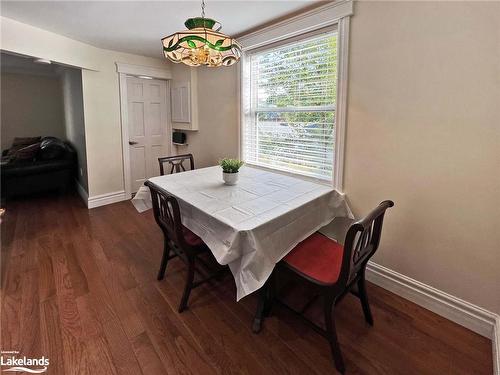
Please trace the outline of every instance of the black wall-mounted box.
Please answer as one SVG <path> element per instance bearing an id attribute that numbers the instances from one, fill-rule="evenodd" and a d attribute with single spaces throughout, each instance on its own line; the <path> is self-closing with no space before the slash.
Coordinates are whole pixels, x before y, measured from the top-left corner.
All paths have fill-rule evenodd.
<path id="1" fill-rule="evenodd" d="M 173 134 L 172 139 L 173 143 L 177 143 L 182 144 L 186 143 L 186 134 L 182 132 L 174 131 Z"/>

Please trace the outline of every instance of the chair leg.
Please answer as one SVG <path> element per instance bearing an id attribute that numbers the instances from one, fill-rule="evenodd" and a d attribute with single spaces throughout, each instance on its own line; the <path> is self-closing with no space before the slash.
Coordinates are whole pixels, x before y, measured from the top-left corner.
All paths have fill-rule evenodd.
<path id="1" fill-rule="evenodd" d="M 160 269 L 157 276 L 157 280 L 163 280 L 165 273 L 168 261 L 170 250 L 167 239 L 165 237 L 164 239 L 164 249 L 161 262 Z"/>
<path id="2" fill-rule="evenodd" d="M 357 283 L 359 296 L 362 306 L 362 307 L 366 322 L 372 326 L 373 326 L 374 323 L 369 304 L 366 290 L 365 275 L 364 270 L 360 278 Z"/>
<path id="3" fill-rule="evenodd" d="M 194 261 L 189 261 L 188 266 L 188 270 L 185 287 L 184 290 L 178 310 L 179 313 L 183 312 L 187 307 L 187 305 L 190 293 L 191 292 L 194 279 L 195 269 Z"/>
<path id="4" fill-rule="evenodd" d="M 340 347 L 338 341 L 334 317 L 334 305 L 335 299 L 326 297 L 324 306 L 325 320 L 326 330 L 328 335 L 328 339 L 330 343 L 332 355 L 334 360 L 335 366 L 338 371 L 343 374 L 345 373 L 345 367 Z"/>

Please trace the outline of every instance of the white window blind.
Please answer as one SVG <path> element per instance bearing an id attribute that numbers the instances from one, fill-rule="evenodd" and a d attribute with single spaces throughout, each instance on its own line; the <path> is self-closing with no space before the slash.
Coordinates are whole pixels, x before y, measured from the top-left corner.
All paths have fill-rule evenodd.
<path id="1" fill-rule="evenodd" d="M 295 41 L 284 45 L 251 52 L 246 55 L 243 76 L 243 93 L 242 156 L 247 163 L 301 174 L 327 180 L 333 180 L 335 133 L 335 111 L 337 87 L 337 32 L 329 32 Z"/>

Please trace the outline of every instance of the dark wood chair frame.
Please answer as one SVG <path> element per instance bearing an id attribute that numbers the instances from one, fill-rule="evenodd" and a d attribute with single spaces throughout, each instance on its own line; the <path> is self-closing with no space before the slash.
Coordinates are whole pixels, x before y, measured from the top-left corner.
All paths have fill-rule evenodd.
<path id="1" fill-rule="evenodd" d="M 166 157 L 162 157 L 158 158 L 160 169 L 160 174 L 165 176 L 164 163 L 168 163 L 171 167 L 170 174 L 175 173 L 186 171 L 186 170 L 183 164 L 186 160 L 190 160 L 190 170 L 195 170 L 194 162 L 194 158 L 192 154 L 184 154 L 182 155 L 172 156 Z"/>
<path id="2" fill-rule="evenodd" d="M 334 309 L 337 304 L 349 291 L 360 299 L 365 319 L 368 324 L 373 325 L 374 323 L 367 296 L 365 278 L 366 264 L 379 247 L 385 210 L 395 205 L 392 201 L 388 200 L 382 202 L 364 218 L 352 224 L 349 228 L 345 237 L 343 258 L 339 278 L 334 284 L 326 284 L 313 279 L 290 266 L 285 262 L 280 262 L 277 268 L 264 287 L 261 288 L 259 302 L 253 328 L 256 333 L 260 331 L 263 318 L 269 314 L 274 300 L 302 318 L 316 331 L 326 338 L 330 344 L 335 366 L 339 372 L 345 373 L 345 366 L 337 336 L 334 315 Z M 285 272 L 292 276 L 306 282 L 315 292 L 313 298 L 298 312 L 275 297 L 275 279 L 278 272 Z M 321 295 L 324 300 L 324 309 L 325 329 L 305 318 L 303 314 Z"/>
<path id="3" fill-rule="evenodd" d="M 216 269 L 199 256 L 204 253 L 212 254 L 205 244 L 198 246 L 192 246 L 187 243 L 184 236 L 180 210 L 177 199 L 173 196 L 165 192 L 149 181 L 145 181 L 145 185 L 150 189 L 155 220 L 163 232 L 164 238 L 164 248 L 159 271 L 157 276 L 157 280 L 162 280 L 165 275 L 167 265 L 169 260 L 175 257 L 179 257 L 188 267 L 186 281 L 178 311 L 181 312 L 187 308 L 189 296 L 192 290 L 202 284 L 215 278 L 220 278 L 222 274 L 227 272 L 227 267 L 218 265 Z M 195 281 L 195 273 L 201 275 L 201 279 Z M 174 254 L 170 254 L 171 250 Z"/>

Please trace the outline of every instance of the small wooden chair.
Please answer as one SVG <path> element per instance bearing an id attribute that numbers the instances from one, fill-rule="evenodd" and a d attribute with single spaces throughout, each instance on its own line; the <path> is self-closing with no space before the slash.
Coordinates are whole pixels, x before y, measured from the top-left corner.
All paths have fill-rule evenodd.
<path id="1" fill-rule="evenodd" d="M 190 291 L 205 282 L 219 276 L 223 272 L 227 271 L 227 267 L 223 267 L 216 264 L 218 269 L 214 271 L 213 267 L 211 267 L 199 256 L 205 253 L 213 257 L 212 253 L 203 240 L 183 225 L 181 219 L 181 215 L 179 205 L 177 199 L 163 191 L 149 181 L 144 184 L 150 188 L 153 209 L 155 220 L 161 229 L 164 235 L 164 249 L 159 272 L 157 277 L 158 281 L 164 278 L 168 261 L 173 258 L 178 256 L 188 265 L 188 269 L 185 287 L 178 310 L 180 312 L 184 311 L 187 307 Z M 195 281 L 195 272 L 202 275 L 202 279 Z M 203 272 L 197 265 L 203 266 Z M 175 254 L 170 255 L 171 249 Z M 214 258 L 212 263 L 217 263 Z"/>
<path id="2" fill-rule="evenodd" d="M 160 174 L 165 175 L 164 167 L 164 163 L 168 163 L 171 167 L 170 174 L 175 173 L 186 171 L 186 170 L 183 164 L 184 161 L 189 160 L 190 162 L 190 170 L 194 170 L 194 158 L 192 154 L 185 154 L 181 155 L 165 157 L 158 158 L 160 169 Z"/>
<path id="3" fill-rule="evenodd" d="M 345 367 L 337 337 L 334 319 L 334 309 L 336 304 L 350 291 L 360 299 L 365 319 L 372 326 L 373 320 L 368 301 L 365 284 L 365 269 L 368 261 L 379 247 L 385 210 L 394 205 L 393 201 L 388 200 L 381 203 L 363 219 L 354 223 L 349 227 L 345 239 L 344 246 L 317 232 L 298 244 L 279 264 L 279 270 L 284 270 L 297 278 L 313 287 L 317 292 L 314 299 L 306 304 L 304 309 L 300 312 L 292 310 L 301 316 L 318 296 L 324 296 L 324 315 L 326 330 L 325 330 L 306 319 L 317 331 L 329 340 L 336 368 L 341 373 L 345 373 Z M 357 291 L 352 290 L 357 285 Z"/>

